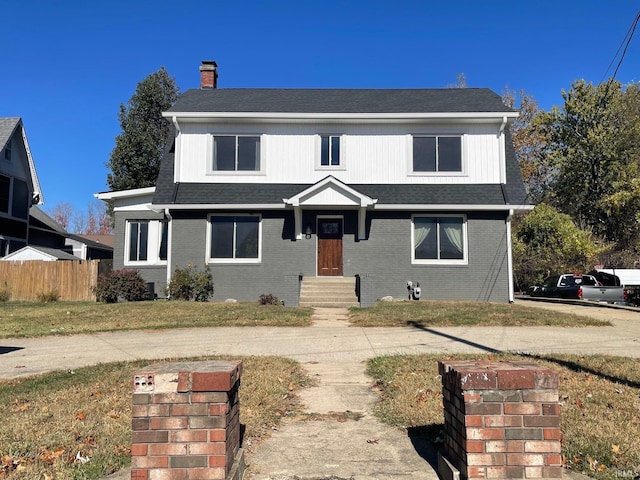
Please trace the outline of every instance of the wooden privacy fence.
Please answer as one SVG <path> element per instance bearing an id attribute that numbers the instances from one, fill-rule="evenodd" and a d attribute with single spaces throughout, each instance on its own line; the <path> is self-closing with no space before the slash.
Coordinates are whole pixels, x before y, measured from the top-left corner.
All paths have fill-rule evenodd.
<path id="1" fill-rule="evenodd" d="M 99 273 L 106 273 L 111 267 L 111 260 L 61 261 L 49 261 L 32 260 L 23 262 L 15 261 L 0 261 L 0 290 L 8 289 L 11 300 L 37 300 L 38 295 L 46 294 L 53 291 L 58 291 L 60 301 L 95 301 L 96 298 L 92 291 L 92 287 L 96 286 Z"/>

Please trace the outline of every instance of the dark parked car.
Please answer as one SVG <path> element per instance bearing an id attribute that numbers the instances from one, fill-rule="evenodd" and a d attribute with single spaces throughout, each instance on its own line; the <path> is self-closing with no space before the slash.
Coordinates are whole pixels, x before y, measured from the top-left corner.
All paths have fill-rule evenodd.
<path id="1" fill-rule="evenodd" d="M 598 281 L 593 275 L 567 274 L 559 274 L 547 277 L 540 285 L 530 287 L 528 292 L 530 296 L 548 297 L 563 298 L 580 299 L 579 291 L 581 286 L 598 286 Z"/>

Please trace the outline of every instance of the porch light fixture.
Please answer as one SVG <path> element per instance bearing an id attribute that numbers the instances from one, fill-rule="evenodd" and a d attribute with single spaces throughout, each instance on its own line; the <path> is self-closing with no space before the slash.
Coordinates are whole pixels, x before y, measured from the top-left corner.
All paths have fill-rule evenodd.
<path id="1" fill-rule="evenodd" d="M 311 238 L 312 230 L 311 225 L 309 224 L 307 224 L 305 230 L 305 237 L 306 239 L 310 239 Z"/>

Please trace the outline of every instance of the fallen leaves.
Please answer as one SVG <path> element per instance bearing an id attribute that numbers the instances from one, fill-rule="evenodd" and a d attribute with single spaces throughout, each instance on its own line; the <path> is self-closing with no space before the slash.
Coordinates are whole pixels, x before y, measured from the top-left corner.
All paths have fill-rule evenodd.
<path id="1" fill-rule="evenodd" d="M 599 464 L 598 460 L 594 459 L 590 456 L 586 458 L 589 463 L 589 467 L 590 471 L 594 471 L 600 472 L 604 471 L 607 467 L 603 464 Z"/>
<path id="2" fill-rule="evenodd" d="M 24 400 L 14 399 L 12 403 L 12 412 L 14 413 L 18 413 L 27 411 L 30 407 L 30 404 L 28 400 Z"/>
<path id="3" fill-rule="evenodd" d="M 63 448 L 57 448 L 53 450 L 48 449 L 44 447 L 40 447 L 38 454 L 38 459 L 43 463 L 48 465 L 52 465 L 57 459 L 63 456 L 67 451 Z"/>

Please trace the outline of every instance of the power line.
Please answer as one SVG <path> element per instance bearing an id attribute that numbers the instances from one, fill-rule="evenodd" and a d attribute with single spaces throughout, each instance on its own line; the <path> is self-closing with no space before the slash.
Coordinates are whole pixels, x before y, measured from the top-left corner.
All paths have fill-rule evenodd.
<path id="1" fill-rule="evenodd" d="M 610 82 L 614 80 L 626 54 L 628 48 L 632 39 L 639 21 L 640 21 L 640 12 L 639 10 L 635 17 L 633 22 L 622 41 L 617 51 L 607 69 L 600 83 L 605 79 L 612 66 L 619 54 L 624 44 L 624 48 L 614 72 L 610 80 Z"/>

